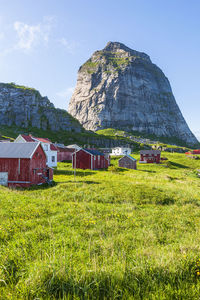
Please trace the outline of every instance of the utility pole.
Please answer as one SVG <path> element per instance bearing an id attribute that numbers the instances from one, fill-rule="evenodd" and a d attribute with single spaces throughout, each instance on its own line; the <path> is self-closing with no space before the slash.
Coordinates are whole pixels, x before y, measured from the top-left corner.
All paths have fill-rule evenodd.
<path id="1" fill-rule="evenodd" d="M 75 152 L 74 159 L 75 157 L 74 166 L 74 181 L 76 181 L 76 152 L 77 152 L 75 148 Z"/>

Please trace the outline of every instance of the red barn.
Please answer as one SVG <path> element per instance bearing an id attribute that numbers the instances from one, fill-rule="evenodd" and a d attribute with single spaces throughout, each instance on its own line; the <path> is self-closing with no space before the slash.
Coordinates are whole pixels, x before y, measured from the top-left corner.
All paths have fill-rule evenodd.
<path id="1" fill-rule="evenodd" d="M 200 154 L 200 149 L 195 149 L 197 150 L 194 150 L 193 149 L 192 154 Z"/>
<path id="2" fill-rule="evenodd" d="M 105 157 L 104 154 L 96 150 L 90 149 L 80 149 L 72 154 L 72 167 L 75 168 L 75 167 L 81 169 L 90 169 L 92 170 L 106 168 L 108 167 L 108 161 Z"/>
<path id="3" fill-rule="evenodd" d="M 143 163 L 160 163 L 160 159 L 161 153 L 159 150 L 141 150 L 140 153 L 140 161 L 138 162 Z"/>
<path id="4" fill-rule="evenodd" d="M 26 143 L 4 143 L 0 144 L 0 184 L 7 186 L 14 186 L 27 187 L 31 185 L 36 185 L 44 183 L 48 180 L 52 181 L 53 177 L 53 170 L 46 166 L 46 155 L 40 143 L 36 142 Z"/>
<path id="5" fill-rule="evenodd" d="M 75 149 L 68 148 L 64 146 L 59 146 L 55 144 L 53 145 L 56 147 L 57 151 L 57 162 L 60 162 L 68 160 L 72 161 L 72 154 L 74 153 Z"/>

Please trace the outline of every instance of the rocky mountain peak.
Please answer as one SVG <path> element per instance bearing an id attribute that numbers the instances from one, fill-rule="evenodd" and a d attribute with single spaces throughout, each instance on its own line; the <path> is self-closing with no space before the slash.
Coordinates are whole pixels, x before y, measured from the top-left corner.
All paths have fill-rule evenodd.
<path id="1" fill-rule="evenodd" d="M 115 42 L 109 42 L 104 49 L 95 52 L 79 69 L 77 84 L 69 105 L 69 113 L 77 119 L 86 129 L 95 130 L 106 128 L 112 128 L 121 129 L 127 131 L 133 131 L 171 138 L 177 138 L 189 144 L 196 144 L 198 141 L 192 133 L 182 115 L 173 95 L 169 81 L 162 71 L 152 62 L 147 54 L 131 49 L 121 43 Z"/>
<path id="2" fill-rule="evenodd" d="M 122 43 L 118 42 L 108 42 L 106 46 L 102 51 L 105 52 L 109 52 L 116 55 L 126 56 L 130 57 L 131 56 L 138 58 L 146 59 L 147 61 L 151 61 L 149 56 L 146 54 L 132 49 L 126 46 Z"/>

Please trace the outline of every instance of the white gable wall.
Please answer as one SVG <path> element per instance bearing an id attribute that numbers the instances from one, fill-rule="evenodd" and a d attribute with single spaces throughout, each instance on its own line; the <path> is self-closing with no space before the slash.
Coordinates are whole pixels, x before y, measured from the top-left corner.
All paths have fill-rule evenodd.
<path id="1" fill-rule="evenodd" d="M 24 138 L 20 135 L 14 140 L 14 142 L 19 143 L 19 142 L 22 143 L 26 142 Z"/>
<path id="2" fill-rule="evenodd" d="M 46 154 L 47 158 L 47 165 L 50 167 L 57 167 L 57 151 L 52 151 L 50 148 L 50 144 L 41 142 L 42 147 L 44 150 Z"/>
<path id="3" fill-rule="evenodd" d="M 117 148 L 113 148 L 112 151 L 111 155 L 117 155 L 115 156 L 126 155 L 130 155 L 131 153 L 131 148 L 121 147 L 115 147 Z"/>

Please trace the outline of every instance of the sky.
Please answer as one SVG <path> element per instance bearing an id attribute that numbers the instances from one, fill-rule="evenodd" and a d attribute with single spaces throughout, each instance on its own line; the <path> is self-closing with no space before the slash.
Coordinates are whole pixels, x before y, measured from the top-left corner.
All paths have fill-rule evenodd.
<path id="1" fill-rule="evenodd" d="M 147 53 L 155 64 L 161 68 L 169 80 L 176 100 L 190 128 L 196 135 L 200 137 L 200 124 L 199 120 L 200 98 L 200 0 L 194 0 L 136 0 L 72 0 L 0 0 L 0 82 L 13 82 L 38 89 L 42 96 L 48 96 L 49 100 L 57 107 L 67 109 L 69 101 L 76 84 L 78 68 L 96 51 L 104 48 L 108 41 L 118 41 L 133 49 Z"/>

